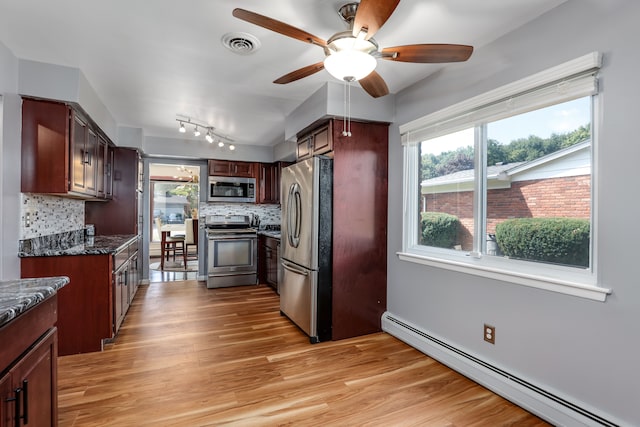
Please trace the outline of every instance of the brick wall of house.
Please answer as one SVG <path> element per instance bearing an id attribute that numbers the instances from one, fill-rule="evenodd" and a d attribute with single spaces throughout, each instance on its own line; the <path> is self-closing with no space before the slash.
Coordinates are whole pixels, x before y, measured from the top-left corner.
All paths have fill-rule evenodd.
<path id="1" fill-rule="evenodd" d="M 590 219 L 591 191 L 589 175 L 578 176 L 514 182 L 509 189 L 488 190 L 487 199 L 487 233 L 494 233 L 496 224 L 510 218 L 547 217 L 564 217 Z M 430 194 L 424 195 L 427 211 L 434 212 L 445 212 L 456 216 L 460 219 L 462 227 L 459 232 L 458 238 L 463 250 L 471 250 L 473 239 L 473 192 L 457 192 L 453 193 Z"/>

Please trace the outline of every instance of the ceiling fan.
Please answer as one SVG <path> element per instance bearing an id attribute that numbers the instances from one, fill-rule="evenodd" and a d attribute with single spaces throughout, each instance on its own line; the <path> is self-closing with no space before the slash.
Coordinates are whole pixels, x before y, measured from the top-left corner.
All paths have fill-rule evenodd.
<path id="1" fill-rule="evenodd" d="M 387 95 L 389 90 L 384 80 L 375 70 L 378 58 L 391 61 L 418 63 L 441 63 L 466 61 L 472 53 L 473 46 L 452 44 L 416 44 L 384 48 L 380 49 L 378 44 L 373 37 L 389 18 L 401 0 L 361 0 L 360 3 L 349 3 L 342 6 L 337 12 L 349 26 L 350 30 L 336 33 L 326 41 L 314 35 L 283 22 L 240 8 L 233 9 L 233 16 L 240 19 L 292 38 L 322 47 L 326 56 L 325 60 L 293 71 L 275 80 L 276 84 L 286 84 L 311 75 L 325 68 L 336 78 L 347 81 L 358 81 L 363 89 L 375 98 Z"/>

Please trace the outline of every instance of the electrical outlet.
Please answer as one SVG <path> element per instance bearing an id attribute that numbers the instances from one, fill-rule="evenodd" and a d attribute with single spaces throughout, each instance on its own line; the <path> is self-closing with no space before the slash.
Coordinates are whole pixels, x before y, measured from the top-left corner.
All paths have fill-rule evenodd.
<path id="1" fill-rule="evenodd" d="M 483 329 L 484 340 L 492 344 L 495 344 L 495 327 L 487 324 L 484 324 L 484 331 Z"/>

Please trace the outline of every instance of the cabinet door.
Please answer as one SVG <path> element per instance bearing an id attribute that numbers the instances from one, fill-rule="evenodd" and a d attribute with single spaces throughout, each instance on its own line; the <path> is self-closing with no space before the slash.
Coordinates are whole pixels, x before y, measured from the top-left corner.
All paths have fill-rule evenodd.
<path id="1" fill-rule="evenodd" d="M 15 395 L 12 385 L 11 374 L 7 373 L 6 375 L 0 378 L 0 427 L 12 427 L 15 425 L 14 421 Z"/>
<path id="2" fill-rule="evenodd" d="M 325 126 L 313 132 L 313 153 L 314 155 L 327 153 L 333 150 L 331 126 L 330 123 Z"/>
<path id="3" fill-rule="evenodd" d="M 107 148 L 108 145 L 106 140 L 102 136 L 98 136 L 98 143 L 96 153 L 96 193 L 99 198 L 106 198 L 106 168 L 108 151 Z"/>
<path id="4" fill-rule="evenodd" d="M 74 114 L 73 117 L 73 122 L 70 151 L 71 155 L 71 182 L 70 189 L 74 191 L 83 192 L 85 183 L 85 171 L 84 164 L 86 160 L 85 153 L 85 146 L 87 126 L 85 122 L 84 122 Z"/>
<path id="5" fill-rule="evenodd" d="M 242 177 L 247 177 L 252 178 L 255 176 L 254 171 L 254 164 L 251 162 L 233 162 L 232 168 L 233 176 Z"/>
<path id="6" fill-rule="evenodd" d="M 105 198 L 109 199 L 113 199 L 113 182 L 114 160 L 114 151 L 113 147 L 107 144 L 106 150 L 105 167 Z"/>
<path id="7" fill-rule="evenodd" d="M 221 160 L 208 160 L 208 171 L 210 176 L 228 176 L 232 175 L 231 164 L 230 162 Z"/>
<path id="8" fill-rule="evenodd" d="M 265 204 L 275 204 L 279 203 L 279 168 L 277 164 L 272 164 L 260 163 L 259 166 L 258 182 L 259 188 L 258 199 L 258 203 Z"/>
<path id="9" fill-rule="evenodd" d="M 91 128 L 87 128 L 87 138 L 85 147 L 86 159 L 84 164 L 85 170 L 85 183 L 86 193 L 93 196 L 97 195 L 97 183 L 98 179 L 97 174 L 97 157 L 99 143 L 98 142 L 98 137 L 95 131 Z"/>
<path id="10" fill-rule="evenodd" d="M 130 266 L 129 261 L 124 268 L 123 273 L 124 277 L 123 278 L 123 286 L 121 295 L 122 301 L 122 318 L 119 324 L 121 324 L 125 317 L 129 307 L 130 303 L 130 294 L 131 280 L 129 268 Z"/>
<path id="11" fill-rule="evenodd" d="M 63 194 L 69 190 L 69 155 L 70 119 L 71 110 L 66 104 L 42 101 L 25 98 L 22 103 L 21 174 L 21 192 L 28 193 L 50 193 Z"/>
<path id="12" fill-rule="evenodd" d="M 56 382 L 57 330 L 55 326 L 21 359 L 11 371 L 14 390 L 20 389 L 20 413 L 21 421 L 20 425 L 47 426 L 57 425 L 57 386 Z"/>
<path id="13" fill-rule="evenodd" d="M 312 135 L 308 135 L 298 140 L 297 145 L 297 157 L 296 155 L 298 161 L 304 160 L 312 156 Z"/>
<path id="14" fill-rule="evenodd" d="M 266 283 L 267 278 L 266 275 L 267 268 L 266 247 L 266 236 L 260 235 L 258 237 L 258 283 Z"/>
<path id="15" fill-rule="evenodd" d="M 70 151 L 71 155 L 70 163 L 71 165 L 71 182 L 69 190 L 74 192 L 87 193 L 86 184 L 86 169 L 85 165 L 90 161 L 90 153 L 86 151 L 86 143 L 88 135 L 88 128 L 86 123 L 73 113 L 73 122 Z"/>
<path id="16" fill-rule="evenodd" d="M 267 251 L 267 263 L 266 278 L 267 283 L 273 286 L 274 288 L 277 287 L 277 272 L 278 268 L 277 255 L 277 245 L 278 241 L 275 239 L 267 237 L 266 241 Z"/>
<path id="17" fill-rule="evenodd" d="M 129 290 L 128 300 L 129 306 L 133 300 L 138 288 L 139 276 L 138 263 L 139 261 L 137 253 L 131 259 L 129 263 L 128 284 L 128 292 Z"/>
<path id="18" fill-rule="evenodd" d="M 114 275 L 114 310 L 114 333 L 118 331 L 122 322 L 124 316 L 123 307 L 123 296 L 125 280 L 125 274 L 124 269 L 119 269 Z"/>

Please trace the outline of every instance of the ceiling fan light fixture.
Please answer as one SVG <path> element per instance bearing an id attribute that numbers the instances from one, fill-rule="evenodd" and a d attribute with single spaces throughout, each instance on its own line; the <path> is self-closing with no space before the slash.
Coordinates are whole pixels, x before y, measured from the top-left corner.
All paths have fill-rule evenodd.
<path id="1" fill-rule="evenodd" d="M 367 76 L 376 68 L 377 62 L 375 58 L 368 53 L 360 50 L 352 49 L 346 49 L 332 53 L 324 59 L 324 68 L 334 77 L 340 80 L 349 81 L 357 81 Z"/>

